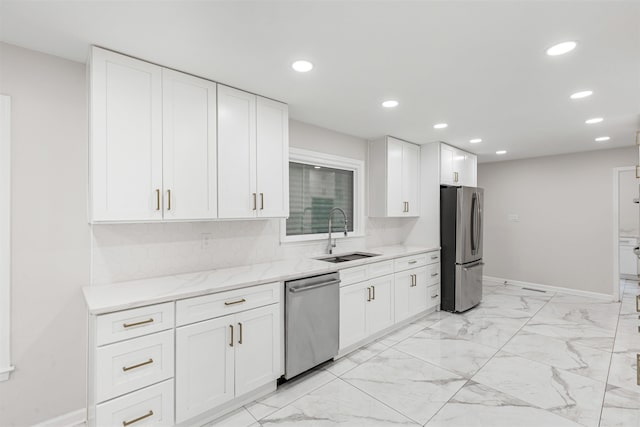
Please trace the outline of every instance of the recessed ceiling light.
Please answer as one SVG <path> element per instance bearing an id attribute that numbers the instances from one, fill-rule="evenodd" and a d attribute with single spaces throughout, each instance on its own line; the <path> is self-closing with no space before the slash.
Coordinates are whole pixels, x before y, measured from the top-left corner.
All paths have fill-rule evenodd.
<path id="1" fill-rule="evenodd" d="M 388 100 L 383 102 L 382 101 L 382 106 L 386 108 L 393 108 L 398 106 L 399 104 L 399 102 L 395 100 Z"/>
<path id="2" fill-rule="evenodd" d="M 476 139 L 471 139 L 469 142 L 473 144 L 482 142 L 482 139 L 480 138 L 474 138 Z"/>
<path id="3" fill-rule="evenodd" d="M 603 121 L 603 118 L 592 118 L 585 121 L 586 124 L 594 124 L 599 123 Z"/>
<path id="4" fill-rule="evenodd" d="M 592 91 L 588 90 L 584 91 L 577 92 L 575 93 L 570 96 L 571 99 L 579 99 L 587 97 L 592 95 L 593 93 Z"/>
<path id="5" fill-rule="evenodd" d="M 294 62 L 293 62 L 291 66 L 295 71 L 304 73 L 309 71 L 313 69 L 313 65 L 311 62 L 304 60 L 298 60 Z"/>
<path id="6" fill-rule="evenodd" d="M 448 126 L 448 124 L 444 123 L 440 123 L 433 126 L 436 129 L 440 129 L 447 128 Z"/>
<path id="7" fill-rule="evenodd" d="M 322 167 L 318 166 L 314 166 L 315 169 L 319 169 Z"/>
<path id="8" fill-rule="evenodd" d="M 547 55 L 552 56 L 556 56 L 564 54 L 569 52 L 573 50 L 578 44 L 574 41 L 566 41 L 568 42 L 563 42 L 550 47 L 546 50 Z"/>
<path id="9" fill-rule="evenodd" d="M 608 136 L 602 136 L 604 137 L 599 137 L 595 138 L 595 141 L 598 142 L 604 142 L 610 140 L 610 137 Z"/>
<path id="10" fill-rule="evenodd" d="M 505 150 L 500 150 L 495 152 L 497 153 L 495 154 L 499 155 L 503 155 L 507 153 L 507 151 Z"/>

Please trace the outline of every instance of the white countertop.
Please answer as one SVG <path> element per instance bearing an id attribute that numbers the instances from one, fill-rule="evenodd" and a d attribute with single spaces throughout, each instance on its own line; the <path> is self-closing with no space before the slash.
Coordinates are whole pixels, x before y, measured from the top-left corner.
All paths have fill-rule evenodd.
<path id="1" fill-rule="evenodd" d="M 282 260 L 266 263 L 160 277 L 102 285 L 84 287 L 83 292 L 89 313 L 95 315 L 158 303 L 257 285 L 265 283 L 282 281 L 338 271 L 347 268 L 394 258 L 439 250 L 438 246 L 434 248 L 397 245 L 362 250 L 361 252 L 379 254 L 379 256 L 335 264 L 308 258 Z"/>

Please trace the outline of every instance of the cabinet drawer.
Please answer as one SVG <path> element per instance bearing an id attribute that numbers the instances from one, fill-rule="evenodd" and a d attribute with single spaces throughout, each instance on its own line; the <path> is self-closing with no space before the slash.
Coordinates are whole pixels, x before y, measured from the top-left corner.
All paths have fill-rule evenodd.
<path id="1" fill-rule="evenodd" d="M 437 264 L 432 264 L 427 266 L 426 269 L 426 277 L 427 283 L 428 285 L 432 285 L 438 283 L 440 283 L 440 265 L 439 263 Z"/>
<path id="2" fill-rule="evenodd" d="M 172 377 L 174 372 L 174 331 L 170 330 L 146 336 L 101 347 L 97 349 L 96 358 L 96 400 L 100 402 L 150 385 Z"/>
<path id="3" fill-rule="evenodd" d="M 367 279 L 367 265 L 362 266 L 347 268 L 339 271 L 341 283 L 340 287 L 364 281 Z"/>
<path id="4" fill-rule="evenodd" d="M 96 321 L 96 341 L 99 346 L 173 328 L 174 326 L 174 302 L 160 304 L 122 311 L 97 316 Z"/>
<path id="5" fill-rule="evenodd" d="M 377 277 L 383 276 L 388 274 L 392 274 L 394 271 L 394 263 L 393 259 L 388 261 L 379 262 L 366 265 L 367 269 L 367 279 L 371 279 Z"/>
<path id="6" fill-rule="evenodd" d="M 180 326 L 242 311 L 279 302 L 281 285 L 279 281 L 262 285 L 198 297 L 181 300 L 176 303 L 176 325 Z"/>
<path id="7" fill-rule="evenodd" d="M 431 252 L 426 254 L 427 258 L 427 264 L 432 264 L 441 262 L 440 261 L 440 252 L 438 251 L 434 251 L 436 252 Z"/>
<path id="8" fill-rule="evenodd" d="M 440 304 L 440 285 L 439 283 L 428 287 L 428 308 L 430 308 L 434 306 L 439 306 Z"/>
<path id="9" fill-rule="evenodd" d="M 423 266 L 427 264 L 428 254 L 420 254 L 418 255 L 410 256 L 396 259 L 394 262 L 394 269 L 396 272 L 414 268 Z"/>
<path id="10" fill-rule="evenodd" d="M 99 427 L 124 426 L 138 427 L 143 426 L 157 426 L 161 427 L 174 425 L 174 394 L 173 379 L 166 381 L 109 401 L 96 406 L 96 421 L 95 425 Z"/>

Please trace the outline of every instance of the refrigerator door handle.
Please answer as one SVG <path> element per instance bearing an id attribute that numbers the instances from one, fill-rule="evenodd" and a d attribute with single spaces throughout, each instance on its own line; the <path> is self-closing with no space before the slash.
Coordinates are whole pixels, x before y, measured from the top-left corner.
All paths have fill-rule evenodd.
<path id="1" fill-rule="evenodd" d="M 476 239 L 477 227 L 476 223 L 477 219 L 476 213 L 477 203 L 477 193 L 474 193 L 472 196 L 471 222 L 471 246 L 472 254 L 476 255 Z"/>
<path id="2" fill-rule="evenodd" d="M 482 211 L 480 199 L 480 197 L 478 194 L 477 199 L 477 216 L 478 220 L 477 235 L 477 241 L 476 245 L 478 249 L 479 250 L 482 244 L 481 240 L 482 234 Z"/>
<path id="3" fill-rule="evenodd" d="M 484 262 L 478 261 L 478 262 L 468 265 L 464 267 L 463 268 L 464 271 L 468 271 L 468 269 L 475 267 L 484 265 Z"/>

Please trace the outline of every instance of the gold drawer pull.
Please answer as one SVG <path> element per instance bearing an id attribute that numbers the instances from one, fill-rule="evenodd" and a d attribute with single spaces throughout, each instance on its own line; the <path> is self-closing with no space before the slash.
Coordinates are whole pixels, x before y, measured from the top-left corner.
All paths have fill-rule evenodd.
<path id="1" fill-rule="evenodd" d="M 229 325 L 230 331 L 230 339 L 229 346 L 232 347 L 234 346 L 234 330 L 233 325 Z"/>
<path id="2" fill-rule="evenodd" d="M 367 288 L 368 292 L 368 297 L 367 302 L 370 302 L 372 300 L 371 297 L 371 287 L 369 287 Z"/>
<path id="3" fill-rule="evenodd" d="M 257 210 L 257 193 L 252 193 L 253 201 L 253 206 L 252 210 Z"/>
<path id="4" fill-rule="evenodd" d="M 260 210 L 264 210 L 264 193 L 260 193 L 261 199 L 261 203 Z"/>
<path id="5" fill-rule="evenodd" d="M 411 264 L 416 264 L 417 262 L 417 260 L 411 260 L 413 261 L 409 261 L 408 264 L 413 265 Z"/>
<path id="6" fill-rule="evenodd" d="M 436 294 L 430 297 L 433 299 L 436 298 L 440 295 L 438 294 Z"/>
<path id="7" fill-rule="evenodd" d="M 638 354 L 637 355 L 637 367 L 636 365 L 637 371 L 637 385 L 639 385 L 640 387 L 640 353 Z"/>
<path id="8" fill-rule="evenodd" d="M 375 286 L 371 286 L 372 292 L 372 300 L 375 300 Z"/>
<path id="9" fill-rule="evenodd" d="M 431 256 L 431 260 L 439 259 L 438 258 L 438 257 L 436 254 L 435 256 Z"/>
<path id="10" fill-rule="evenodd" d="M 639 312 L 640 312 L 640 295 L 637 295 L 636 298 L 636 311 Z"/>
<path id="11" fill-rule="evenodd" d="M 242 299 L 235 301 L 227 302 L 223 303 L 227 306 L 238 304 L 246 302 L 246 299 L 242 298 Z"/>
<path id="12" fill-rule="evenodd" d="M 243 344 L 243 326 L 241 322 L 238 323 L 239 327 L 239 339 L 238 344 Z"/>
<path id="13" fill-rule="evenodd" d="M 151 364 L 153 363 L 153 359 L 150 358 L 150 359 L 144 362 L 134 365 L 126 367 L 122 367 L 122 369 L 124 372 L 141 367 L 147 365 Z"/>
<path id="14" fill-rule="evenodd" d="M 137 326 L 154 322 L 154 318 L 150 318 L 146 320 L 133 323 L 125 323 L 124 322 L 123 327 L 126 328 Z"/>
<path id="15" fill-rule="evenodd" d="M 154 415 L 153 411 L 152 410 L 148 410 L 150 411 L 146 414 L 137 418 L 133 419 L 129 421 L 123 421 L 122 423 L 124 427 L 128 426 L 132 424 L 145 419 Z"/>

